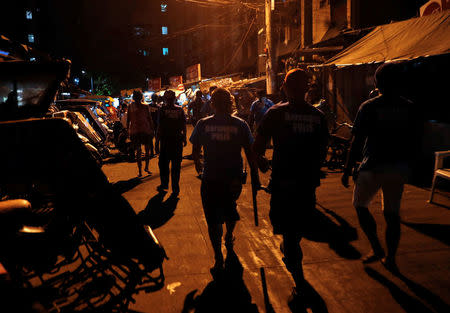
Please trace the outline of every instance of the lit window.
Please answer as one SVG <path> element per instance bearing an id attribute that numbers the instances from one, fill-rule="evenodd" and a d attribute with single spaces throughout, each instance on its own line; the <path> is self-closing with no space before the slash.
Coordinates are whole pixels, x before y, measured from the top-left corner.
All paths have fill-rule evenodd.
<path id="1" fill-rule="evenodd" d="M 162 35 L 167 35 L 168 33 L 168 27 L 166 26 L 162 26 Z"/>
<path id="2" fill-rule="evenodd" d="M 169 51 L 169 49 L 167 48 L 163 48 L 162 51 L 163 51 L 163 55 L 168 55 Z"/>
<path id="3" fill-rule="evenodd" d="M 28 34 L 28 42 L 33 43 L 35 42 L 35 38 L 33 34 Z"/>
<path id="4" fill-rule="evenodd" d="M 167 4 L 161 4 L 161 12 L 167 12 Z"/>
<path id="5" fill-rule="evenodd" d="M 26 19 L 32 20 L 30 19 L 34 18 L 32 16 L 32 11 L 28 11 L 27 9 L 26 14 Z"/>
<path id="6" fill-rule="evenodd" d="M 32 57 L 28 60 L 32 61 L 36 61 L 36 58 L 34 57 Z"/>
<path id="7" fill-rule="evenodd" d="M 134 27 L 134 32 L 135 36 L 140 37 L 144 35 L 144 28 L 142 27 Z"/>
<path id="8" fill-rule="evenodd" d="M 138 52 L 139 55 L 145 56 L 149 56 L 149 50 L 143 49 L 139 49 Z"/>

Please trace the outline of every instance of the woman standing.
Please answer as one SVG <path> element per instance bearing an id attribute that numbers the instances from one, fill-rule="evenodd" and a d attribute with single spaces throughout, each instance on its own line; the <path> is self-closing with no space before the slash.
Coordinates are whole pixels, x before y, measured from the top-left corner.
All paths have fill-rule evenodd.
<path id="1" fill-rule="evenodd" d="M 147 173 L 151 174 L 148 168 L 149 162 L 149 153 L 152 142 L 152 138 L 154 133 L 154 128 L 148 105 L 143 102 L 143 94 L 139 91 L 133 91 L 133 100 L 128 109 L 127 122 L 127 127 L 131 142 L 136 155 L 136 160 L 138 167 L 138 177 L 142 177 L 142 167 L 141 156 L 142 154 L 141 145 L 145 145 L 145 165 L 144 169 Z"/>

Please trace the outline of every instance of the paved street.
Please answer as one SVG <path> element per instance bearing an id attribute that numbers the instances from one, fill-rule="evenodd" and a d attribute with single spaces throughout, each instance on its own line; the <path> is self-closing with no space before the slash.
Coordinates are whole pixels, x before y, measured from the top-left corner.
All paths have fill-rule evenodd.
<path id="1" fill-rule="evenodd" d="M 183 159 L 179 201 L 169 198 L 170 192 L 162 200 L 155 189 L 160 184 L 156 158 L 150 161 L 152 174 L 136 180 L 137 164 L 125 162 L 105 164 L 102 168 L 112 184 L 114 182 L 139 215 L 151 225 L 170 258 L 164 264 L 166 279 L 164 288 L 150 293 L 142 292 L 135 296 L 136 303 L 130 306 L 131 310 L 139 312 L 278 312 L 305 311 L 303 305 L 308 307 L 306 312 L 449 312 L 450 294 L 450 256 L 449 239 L 450 219 L 448 194 L 437 193 L 435 200 L 443 206 L 426 203 L 430 191 L 412 186 L 406 186 L 402 208 L 402 236 L 398 253 L 398 264 L 402 275 L 394 276 L 378 262 L 364 267 L 359 259 L 369 251 L 369 247 L 359 227 L 356 215 L 351 205 L 351 190 L 343 188 L 339 183 L 340 173 L 330 173 L 317 192 L 318 203 L 316 220 L 306 239 L 302 240 L 305 276 L 311 286 L 306 303 L 295 303 L 289 307 L 287 301 L 294 283 L 284 266 L 279 248 L 281 239 L 272 235 L 270 223 L 268 218 L 269 196 L 263 192 L 258 193 L 259 215 L 259 227 L 254 225 L 250 182 L 244 187 L 237 206 L 242 218 L 235 229 L 235 252 L 242 267 L 244 272 L 237 271 L 230 275 L 226 287 L 213 281 L 208 269 L 213 265 L 213 255 L 202 210 L 200 195 L 200 181 L 196 176 L 193 161 Z M 379 236 L 383 239 L 384 225 L 379 195 L 371 208 L 378 223 Z M 190 154 L 191 148 L 189 144 L 183 154 Z M 262 176 L 262 182 L 267 183 L 268 176 Z"/>

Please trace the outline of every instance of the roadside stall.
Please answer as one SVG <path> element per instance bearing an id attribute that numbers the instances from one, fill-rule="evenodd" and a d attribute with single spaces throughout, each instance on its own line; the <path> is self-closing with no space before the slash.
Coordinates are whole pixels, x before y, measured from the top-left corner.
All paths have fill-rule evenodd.
<path id="1" fill-rule="evenodd" d="M 377 67 L 386 62 L 401 61 L 405 62 L 407 70 L 412 74 L 417 74 L 423 71 L 422 75 L 410 75 L 411 81 L 407 83 L 419 88 L 409 88 L 410 98 L 417 100 L 432 97 L 435 104 L 444 99 L 446 89 L 444 85 L 445 80 L 439 78 L 448 76 L 447 69 L 436 64 L 448 64 L 450 49 L 450 10 L 421 17 L 379 26 L 362 38 L 323 64 L 309 67 L 322 79 L 323 95 L 336 113 L 339 122 L 349 122 L 353 121 L 360 104 L 367 99 L 370 91 L 374 89 L 373 76 Z"/>
<path id="2" fill-rule="evenodd" d="M 385 62 L 401 62 L 404 70 L 404 80 L 398 82 L 398 88 L 402 88 L 402 94 L 410 100 L 421 106 L 426 124 L 423 146 L 423 164 L 429 167 L 422 172 L 422 177 L 430 176 L 434 158 L 433 151 L 450 149 L 450 117 L 448 113 L 448 81 L 447 77 L 450 66 L 450 9 L 426 16 L 379 26 L 364 37 L 323 64 L 309 67 L 322 79 L 323 94 L 335 115 L 337 123 L 353 122 L 359 107 L 361 103 L 368 99 L 370 91 L 375 88 L 373 77 L 376 69 Z"/>

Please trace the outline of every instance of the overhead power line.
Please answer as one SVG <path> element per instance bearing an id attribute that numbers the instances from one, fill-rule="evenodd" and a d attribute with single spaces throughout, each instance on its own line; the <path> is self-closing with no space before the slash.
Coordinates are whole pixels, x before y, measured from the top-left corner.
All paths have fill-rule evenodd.
<path id="1" fill-rule="evenodd" d="M 226 6 L 233 5 L 237 5 L 240 3 L 239 0 L 177 0 L 175 1 L 181 2 L 185 2 L 194 3 L 200 6 L 209 7 Z"/>
<path id="2" fill-rule="evenodd" d="M 252 20 L 250 25 L 246 32 L 243 36 L 241 41 L 240 41 L 239 45 L 234 52 L 229 61 L 224 67 L 224 69 L 218 74 L 223 74 L 228 68 L 231 63 L 237 55 L 238 51 L 239 52 L 248 36 L 252 27 L 254 24 L 256 20 L 256 18 L 255 16 Z"/>
<path id="3" fill-rule="evenodd" d="M 241 26 L 250 24 L 249 23 L 248 21 L 247 23 L 243 23 L 235 24 L 237 23 L 229 24 L 202 24 L 196 25 L 190 28 L 181 30 L 164 36 L 159 35 L 148 39 L 147 42 L 152 43 L 161 41 L 165 41 L 177 38 L 177 37 L 185 35 L 194 32 L 200 31 L 209 28 L 229 28 L 234 29 Z"/>

